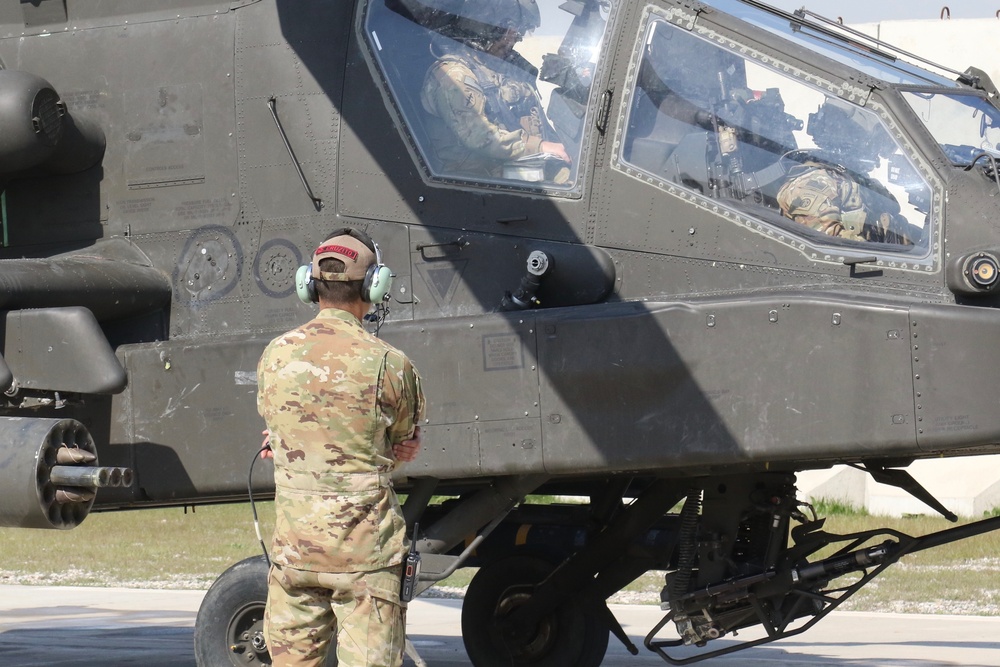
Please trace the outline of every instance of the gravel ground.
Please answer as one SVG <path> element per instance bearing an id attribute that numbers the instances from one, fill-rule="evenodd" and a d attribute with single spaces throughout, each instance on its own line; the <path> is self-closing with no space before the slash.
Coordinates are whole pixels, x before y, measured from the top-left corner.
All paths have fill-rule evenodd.
<path id="1" fill-rule="evenodd" d="M 74 568 L 69 568 L 63 572 L 53 573 L 29 573 L 18 571 L 0 570 L 0 584 L 13 585 L 43 585 L 47 586 L 60 585 L 176 590 L 207 590 L 214 580 L 214 576 L 195 577 L 176 575 L 150 580 L 134 580 L 118 577 L 111 573 L 86 571 Z"/>

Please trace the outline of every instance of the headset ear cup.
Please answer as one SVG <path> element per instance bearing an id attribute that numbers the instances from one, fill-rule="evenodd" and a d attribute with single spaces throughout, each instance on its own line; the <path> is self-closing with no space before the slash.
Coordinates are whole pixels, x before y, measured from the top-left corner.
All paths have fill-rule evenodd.
<path id="1" fill-rule="evenodd" d="M 308 304 L 318 302 L 318 297 L 312 275 L 311 265 L 303 265 L 297 270 L 295 278 L 295 287 L 298 298 L 304 303 Z"/>
<path id="2" fill-rule="evenodd" d="M 389 292 L 391 288 L 392 278 L 391 270 L 383 264 L 374 264 L 368 270 L 363 285 L 362 294 L 365 301 L 369 303 L 382 303 Z"/>

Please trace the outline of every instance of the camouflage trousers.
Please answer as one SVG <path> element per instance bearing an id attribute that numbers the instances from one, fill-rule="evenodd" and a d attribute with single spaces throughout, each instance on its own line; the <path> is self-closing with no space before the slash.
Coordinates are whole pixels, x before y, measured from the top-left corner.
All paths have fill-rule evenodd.
<path id="1" fill-rule="evenodd" d="M 264 630 L 274 667 L 322 667 L 335 634 L 339 667 L 401 667 L 404 641 L 404 613 L 399 600 L 401 565 L 369 572 L 343 573 L 322 573 L 272 565 L 269 577 L 267 605 L 265 611 Z"/>

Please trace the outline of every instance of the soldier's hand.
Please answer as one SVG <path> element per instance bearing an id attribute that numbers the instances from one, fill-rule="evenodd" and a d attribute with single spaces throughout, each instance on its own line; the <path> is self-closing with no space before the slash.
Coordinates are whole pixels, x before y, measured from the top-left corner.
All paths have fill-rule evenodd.
<path id="1" fill-rule="evenodd" d="M 266 429 L 261 432 L 264 437 L 261 445 L 260 458 L 263 459 L 273 459 L 274 455 L 270 445 L 270 431 Z"/>
<path id="2" fill-rule="evenodd" d="M 421 439 L 420 426 L 414 428 L 414 434 L 412 438 L 395 444 L 392 447 L 394 457 L 398 460 L 404 462 L 409 462 L 414 460 L 417 456 L 419 452 L 421 444 Z"/>
<path id="3" fill-rule="evenodd" d="M 539 150 L 543 153 L 547 153 L 555 156 L 567 164 L 572 164 L 572 160 L 566 151 L 564 145 L 561 143 L 546 141 L 542 141 Z"/>

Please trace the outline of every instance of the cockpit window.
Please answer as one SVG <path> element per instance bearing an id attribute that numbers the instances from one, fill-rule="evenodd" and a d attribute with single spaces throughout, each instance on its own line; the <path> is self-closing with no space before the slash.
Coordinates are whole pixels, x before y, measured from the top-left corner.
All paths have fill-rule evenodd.
<path id="1" fill-rule="evenodd" d="M 848 33 L 837 30 L 835 25 L 828 25 L 826 30 L 810 25 L 814 21 L 792 22 L 774 13 L 740 0 L 706 0 L 707 3 L 729 14 L 836 61 L 849 66 L 868 75 L 892 84 L 923 85 L 932 85 L 957 88 L 957 82 L 892 56 L 882 55 L 861 43 Z"/>
<path id="2" fill-rule="evenodd" d="M 928 92 L 902 91 L 903 96 L 954 164 L 963 166 L 971 164 L 974 159 L 985 152 L 995 158 L 1000 157 L 1000 111 L 985 99 L 977 95 L 945 92 Z"/>
<path id="3" fill-rule="evenodd" d="M 571 190 L 577 182 L 593 74 L 598 64 L 609 3 L 605 0 L 491 0 L 371 0 L 365 22 L 368 43 L 379 64 L 417 150 L 432 177 L 443 180 Z"/>
<path id="4" fill-rule="evenodd" d="M 620 160 L 655 178 L 645 180 L 678 184 L 780 228 L 788 229 L 815 245 L 878 246 L 880 251 L 907 252 L 927 244 L 931 190 L 876 114 L 660 19 L 650 21 L 629 106 Z"/>

